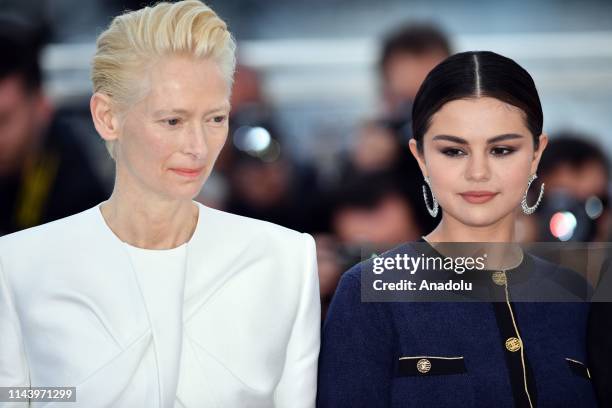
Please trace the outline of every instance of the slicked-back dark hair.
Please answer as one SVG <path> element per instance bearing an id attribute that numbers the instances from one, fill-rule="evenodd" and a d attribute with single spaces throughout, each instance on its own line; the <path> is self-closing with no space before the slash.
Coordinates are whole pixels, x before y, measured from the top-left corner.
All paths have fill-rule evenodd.
<path id="1" fill-rule="evenodd" d="M 492 97 L 521 109 L 524 114 L 526 125 L 533 137 L 535 149 L 538 148 L 543 126 L 543 113 L 538 93 L 534 81 L 528 72 L 513 60 L 490 51 L 470 51 L 456 54 L 448 58 L 436 66 L 428 75 L 422 84 L 415 98 L 412 114 L 412 124 L 413 136 L 421 153 L 423 149 L 423 137 L 430 125 L 432 116 L 445 104 L 453 100 L 483 97 Z"/>

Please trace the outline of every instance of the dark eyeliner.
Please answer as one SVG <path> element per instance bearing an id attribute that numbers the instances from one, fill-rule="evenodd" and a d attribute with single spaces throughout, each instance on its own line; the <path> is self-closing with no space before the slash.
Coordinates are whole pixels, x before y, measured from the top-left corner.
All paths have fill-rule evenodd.
<path id="1" fill-rule="evenodd" d="M 492 152 L 496 150 L 502 150 L 506 151 L 505 153 L 497 154 L 493 153 L 497 156 L 506 156 L 511 154 L 515 152 L 517 149 L 512 147 L 506 146 L 496 146 L 491 149 Z"/>
<path id="2" fill-rule="evenodd" d="M 465 153 L 460 149 L 456 148 L 444 148 L 440 150 L 441 153 L 449 157 L 456 157 L 460 156 Z M 452 155 L 451 153 L 452 151 Z"/>

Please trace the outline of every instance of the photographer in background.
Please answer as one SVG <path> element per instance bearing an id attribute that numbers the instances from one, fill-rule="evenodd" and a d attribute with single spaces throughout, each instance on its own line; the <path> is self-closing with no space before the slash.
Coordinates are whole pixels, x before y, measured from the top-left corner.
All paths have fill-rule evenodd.
<path id="1" fill-rule="evenodd" d="M 39 62 L 39 53 L 43 35 L 28 24 L 15 17 L 0 16 L 0 115 L 0 236 L 68 216 L 86 209 L 104 200 L 107 196 L 71 129 L 54 117 L 51 102 L 42 89 L 42 77 Z"/>
<path id="2" fill-rule="evenodd" d="M 411 113 L 413 100 L 421 84 L 431 69 L 451 54 L 450 42 L 440 28 L 428 23 L 409 23 L 396 28 L 383 39 L 378 64 L 382 97 L 384 104 L 382 117 L 364 121 L 358 128 L 355 142 L 340 166 L 341 179 L 339 184 L 344 184 L 364 174 L 382 172 L 394 173 L 411 191 L 410 198 L 414 204 L 415 218 L 423 220 L 419 233 L 426 233 L 435 227 L 438 221 L 428 216 L 420 196 L 421 182 L 420 171 L 416 162 L 408 150 L 408 142 L 411 137 Z"/>
<path id="3" fill-rule="evenodd" d="M 537 212 L 537 224 L 524 228 L 530 231 L 530 238 L 524 241 L 564 241 L 593 242 L 608 241 L 610 237 L 610 209 L 609 202 L 610 164 L 602 148 L 589 141 L 589 137 L 580 133 L 562 132 L 551 136 L 551 140 L 541 159 L 538 182 L 545 183 L 545 193 L 543 202 Z M 527 218 L 523 217 L 521 224 Z"/>
<path id="4" fill-rule="evenodd" d="M 431 23 L 414 23 L 403 25 L 394 30 L 384 38 L 378 64 L 386 119 L 394 130 L 401 135 L 401 140 L 406 142 L 411 138 L 410 129 L 412 103 L 421 84 L 431 69 L 451 55 L 450 41 L 441 29 Z"/>

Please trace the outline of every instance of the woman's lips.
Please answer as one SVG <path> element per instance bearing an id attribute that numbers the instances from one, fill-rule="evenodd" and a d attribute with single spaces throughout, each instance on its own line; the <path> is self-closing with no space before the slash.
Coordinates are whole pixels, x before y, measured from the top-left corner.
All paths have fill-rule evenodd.
<path id="1" fill-rule="evenodd" d="M 494 198 L 497 193 L 485 191 L 468 191 L 470 192 L 460 193 L 460 195 L 468 202 L 474 204 L 479 204 L 487 202 L 493 198 Z"/>
<path id="2" fill-rule="evenodd" d="M 189 178 L 197 178 L 200 174 L 202 172 L 203 168 L 196 169 L 182 168 L 171 168 L 170 170 L 181 176 Z"/>

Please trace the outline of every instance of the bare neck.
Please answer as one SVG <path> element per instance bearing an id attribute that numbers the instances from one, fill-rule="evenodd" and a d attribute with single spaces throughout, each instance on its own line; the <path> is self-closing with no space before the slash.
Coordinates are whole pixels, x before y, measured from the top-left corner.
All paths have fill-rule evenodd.
<path id="1" fill-rule="evenodd" d="M 424 237 L 429 243 L 484 243 L 484 245 L 478 244 L 476 246 L 464 245 L 458 247 L 453 245 L 443 246 L 436 248 L 446 255 L 455 256 L 463 256 L 462 252 L 473 251 L 472 256 L 480 256 L 485 254 L 486 259 L 485 263 L 487 269 L 504 269 L 513 268 L 522 262 L 524 254 L 519 244 L 515 244 L 515 214 L 511 213 L 493 224 L 480 227 L 469 226 L 448 215 L 444 214 L 441 222 L 431 233 Z"/>
<path id="2" fill-rule="evenodd" d="M 505 217 L 492 224 L 485 226 L 471 226 L 463 223 L 444 212 L 442 219 L 436 228 L 424 238 L 431 242 L 515 242 L 515 213 L 510 213 Z"/>
<path id="3" fill-rule="evenodd" d="M 197 224 L 199 211 L 198 207 L 190 200 L 154 200 L 141 197 L 133 197 L 128 193 L 115 189 L 109 199 L 101 205 L 100 209 L 105 220 L 110 229 L 123 241 L 133 246 L 148 249 L 169 249 L 177 247 L 190 240 Z"/>

